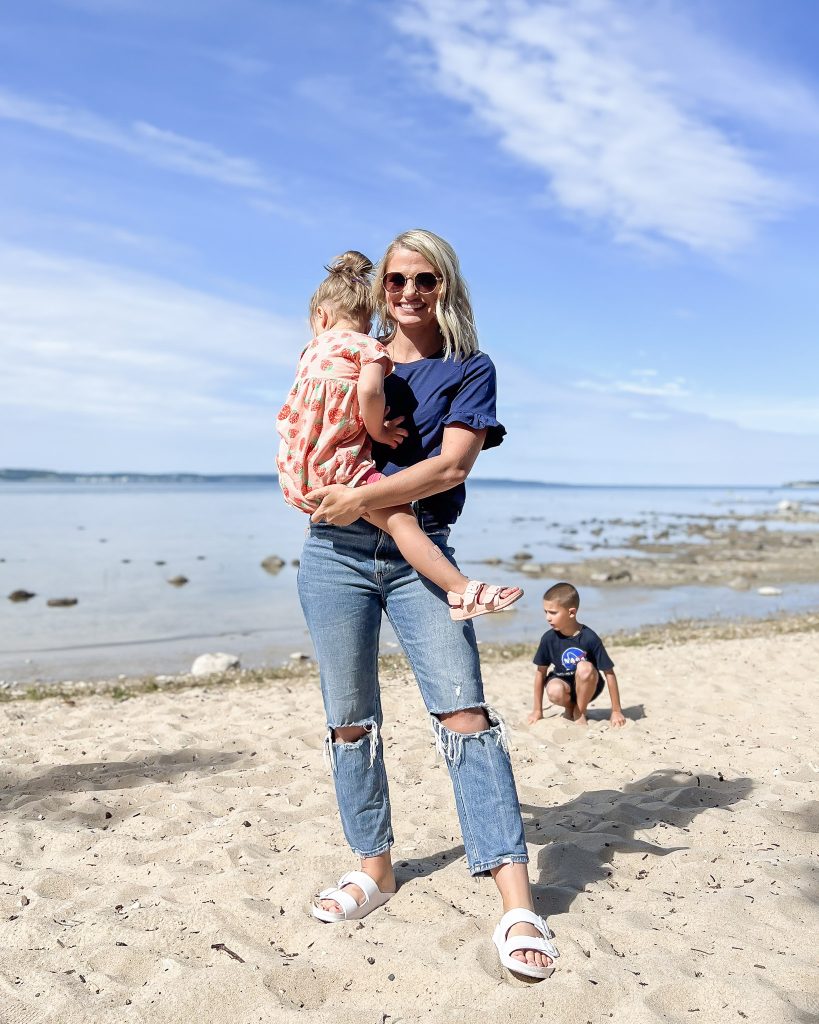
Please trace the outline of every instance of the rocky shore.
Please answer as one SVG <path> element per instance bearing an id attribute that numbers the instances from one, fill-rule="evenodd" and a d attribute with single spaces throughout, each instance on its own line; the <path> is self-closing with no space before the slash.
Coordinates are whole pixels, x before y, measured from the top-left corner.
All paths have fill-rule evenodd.
<path id="1" fill-rule="evenodd" d="M 584 524 L 597 539 L 591 546 L 593 555 L 579 560 L 538 562 L 527 549 L 518 552 L 512 560 L 488 559 L 487 564 L 498 565 L 534 578 L 569 579 L 577 585 L 631 585 L 663 587 L 700 584 L 726 586 L 741 590 L 792 582 L 819 582 L 819 510 L 789 501 L 778 511 L 749 515 L 733 512 L 718 515 L 674 516 L 669 526 L 668 517 L 650 516 L 632 520 L 593 520 Z M 629 530 L 622 540 L 610 541 L 608 535 Z M 561 545 L 568 550 L 583 550 L 569 541 Z"/>

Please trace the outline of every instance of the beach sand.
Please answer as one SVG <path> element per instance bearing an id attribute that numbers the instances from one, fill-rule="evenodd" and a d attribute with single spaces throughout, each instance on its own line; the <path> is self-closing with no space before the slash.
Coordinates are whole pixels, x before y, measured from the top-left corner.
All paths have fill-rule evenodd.
<path id="1" fill-rule="evenodd" d="M 501 970 L 490 938 L 500 910 L 491 881 L 471 879 L 466 869 L 447 771 L 435 757 L 429 723 L 407 671 L 391 671 L 382 692 L 400 889 L 389 905 L 358 924 L 321 925 L 308 915 L 309 896 L 354 866 L 337 824 L 331 779 L 322 760 L 323 717 L 316 679 L 142 694 L 124 701 L 103 695 L 2 704 L 0 911 L 0 1022 L 102 1023 L 135 1021 L 184 1022 L 328 1021 L 379 1024 L 470 1021 L 651 1022 L 805 1022 L 817 1020 L 815 873 L 819 767 L 816 688 L 819 631 L 769 636 L 763 626 L 758 635 L 732 640 L 696 636 L 682 644 L 612 647 L 629 722 L 623 730 L 608 729 L 604 695 L 587 730 L 551 716 L 528 728 L 532 668 L 524 657 L 486 665 L 487 696 L 508 721 L 539 909 L 548 915 L 562 955 L 550 980 L 526 985 Z"/>

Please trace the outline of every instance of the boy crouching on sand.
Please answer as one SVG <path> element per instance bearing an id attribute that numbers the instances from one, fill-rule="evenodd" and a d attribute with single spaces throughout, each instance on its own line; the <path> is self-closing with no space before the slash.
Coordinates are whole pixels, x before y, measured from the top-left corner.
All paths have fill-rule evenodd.
<path id="1" fill-rule="evenodd" d="M 577 621 L 579 595 L 574 586 L 566 582 L 560 582 L 549 588 L 544 595 L 544 612 L 551 628 L 542 637 L 533 661 L 536 666 L 533 710 L 527 722 L 532 723 L 543 717 L 543 703 L 544 689 L 550 702 L 564 708 L 564 717 L 583 725 L 587 725 L 586 712 L 588 704 L 598 696 L 604 687 L 603 675 L 608 686 L 611 704 L 610 726 L 621 727 L 626 723 L 621 708 L 619 690 L 613 663 L 599 637 L 587 626 Z"/>

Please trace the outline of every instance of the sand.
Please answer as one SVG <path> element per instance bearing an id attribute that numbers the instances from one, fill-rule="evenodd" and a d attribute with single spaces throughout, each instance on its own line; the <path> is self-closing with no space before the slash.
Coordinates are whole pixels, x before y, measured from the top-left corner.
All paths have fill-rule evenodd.
<path id="1" fill-rule="evenodd" d="M 682 645 L 613 646 L 629 725 L 609 730 L 603 704 L 586 730 L 551 716 L 528 728 L 532 668 L 523 657 L 486 666 L 487 693 L 509 724 L 539 910 L 549 916 L 562 955 L 551 978 L 537 985 L 518 982 L 500 968 L 489 936 L 500 912 L 492 882 L 471 880 L 465 866 L 447 772 L 434 755 L 431 733 L 415 687 L 401 671 L 390 674 L 383 693 L 400 890 L 389 905 L 358 924 L 320 925 L 307 915 L 309 896 L 353 865 L 337 825 L 331 780 L 321 758 L 322 711 L 314 677 L 246 687 L 149 693 L 118 701 L 107 695 L 2 704 L 2 787 L 0 791 L 0 1022 L 145 1022 L 347 1021 L 362 1024 L 469 1021 L 650 1022 L 809 1022 L 819 1016 L 815 862 L 819 818 L 816 684 L 819 632 L 762 635 L 731 640 L 698 637 Z"/>

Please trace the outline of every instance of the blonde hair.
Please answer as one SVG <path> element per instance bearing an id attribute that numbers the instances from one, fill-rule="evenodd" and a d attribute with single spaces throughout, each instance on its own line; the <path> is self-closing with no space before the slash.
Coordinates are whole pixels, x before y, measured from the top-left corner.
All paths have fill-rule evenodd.
<path id="1" fill-rule="evenodd" d="M 365 319 L 370 322 L 374 312 L 374 300 L 371 285 L 372 262 L 363 254 L 353 249 L 333 258 L 325 268 L 327 275 L 316 290 L 310 301 L 309 313 L 312 320 L 319 306 L 329 306 L 340 316 L 356 320 Z"/>
<path id="2" fill-rule="evenodd" d="M 407 249 L 417 253 L 429 262 L 442 278 L 437 299 L 435 314 L 444 343 L 444 357 L 462 359 L 479 350 L 477 334 L 468 288 L 461 274 L 458 259 L 452 246 L 439 236 L 425 229 L 412 229 L 397 236 L 390 244 L 375 269 L 373 287 L 376 314 L 379 328 L 378 334 L 387 338 L 395 332 L 397 324 L 389 315 L 383 280 L 389 260 L 397 249 Z"/>

